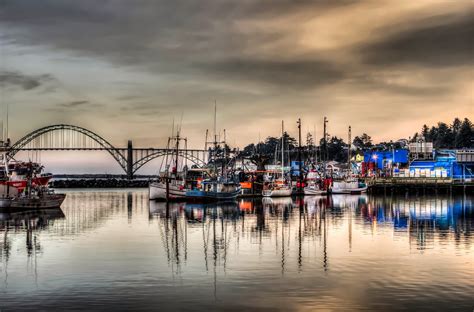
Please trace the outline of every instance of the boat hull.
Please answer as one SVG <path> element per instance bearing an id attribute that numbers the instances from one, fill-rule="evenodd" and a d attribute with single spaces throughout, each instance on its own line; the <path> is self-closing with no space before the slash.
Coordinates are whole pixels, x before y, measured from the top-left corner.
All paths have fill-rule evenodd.
<path id="1" fill-rule="evenodd" d="M 158 182 L 156 183 L 150 183 L 149 188 L 149 199 L 152 200 L 182 200 L 186 198 L 186 190 L 175 184 L 169 184 L 169 195 L 167 199 L 166 192 L 166 184 L 164 183 Z"/>
<path id="2" fill-rule="evenodd" d="M 217 192 L 209 191 L 195 190 L 187 191 L 186 194 L 186 199 L 192 201 L 224 201 L 235 200 L 240 193 L 241 193 L 241 189 L 238 189 L 233 192 Z"/>
<path id="3" fill-rule="evenodd" d="M 314 189 L 308 188 L 304 188 L 304 195 L 312 196 L 319 195 L 325 195 L 327 192 L 324 190 Z"/>
<path id="4" fill-rule="evenodd" d="M 292 195 L 292 190 L 290 189 L 272 189 L 270 190 L 266 190 L 262 191 L 262 196 L 267 197 L 288 197 Z"/>
<path id="5" fill-rule="evenodd" d="M 65 199 L 66 195 L 64 194 L 51 194 L 38 197 L 28 197 L 4 198 L 0 199 L 0 208 L 19 209 L 38 209 L 59 208 L 62 204 Z"/>
<path id="6" fill-rule="evenodd" d="M 360 187 L 362 188 L 348 189 L 332 189 L 331 192 L 333 194 L 359 194 L 366 193 L 367 191 L 367 187 Z"/>

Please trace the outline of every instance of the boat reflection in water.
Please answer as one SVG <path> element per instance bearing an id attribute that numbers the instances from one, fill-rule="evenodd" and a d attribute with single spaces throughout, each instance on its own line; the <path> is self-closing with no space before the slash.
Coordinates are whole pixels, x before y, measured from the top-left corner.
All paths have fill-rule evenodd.
<path id="1" fill-rule="evenodd" d="M 144 310 L 154 305 L 165 311 L 182 310 L 374 310 L 421 310 L 433 307 L 439 310 L 472 310 L 474 225 L 474 198 L 465 196 L 389 197 L 365 195 L 312 196 L 300 198 L 262 198 L 210 204 L 150 202 L 146 191 L 69 191 L 61 210 L 46 216 L 2 216 L 4 220 L 0 222 L 0 265 L 1 308 L 18 309 L 63 310 L 72 305 L 92 310 L 102 307 L 119 310 Z M 33 253 L 37 259 L 25 254 L 24 242 L 29 234 Z M 27 262 L 33 259 L 38 263 L 34 276 Z"/>
<path id="2" fill-rule="evenodd" d="M 48 209 L 42 209 L 24 210 L 13 212 L 5 211 L 4 209 L 0 210 L 0 232 L 3 232 L 3 242 L 1 245 L 0 257 L 5 256 L 8 262 L 11 252 L 10 233 L 25 232 L 26 245 L 25 243 L 28 256 L 30 256 L 41 250 L 41 245 L 37 234 L 43 230 L 47 229 L 50 225 L 54 224 L 55 220 L 65 218 L 63 211 L 59 208 L 52 208 Z"/>

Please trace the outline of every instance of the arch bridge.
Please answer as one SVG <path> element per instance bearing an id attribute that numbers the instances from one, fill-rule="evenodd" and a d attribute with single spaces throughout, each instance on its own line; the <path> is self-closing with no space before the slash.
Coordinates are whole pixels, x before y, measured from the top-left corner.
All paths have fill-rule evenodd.
<path id="1" fill-rule="evenodd" d="M 134 148 L 131 140 L 128 141 L 127 147 L 115 147 L 105 139 L 99 135 L 87 129 L 78 126 L 63 124 L 58 124 L 44 127 L 31 132 L 20 139 L 11 146 L 7 153 L 7 160 L 13 159 L 16 154 L 23 151 L 107 151 L 121 167 L 127 175 L 128 179 L 133 179 L 134 174 L 147 163 L 154 159 L 175 153 L 175 149 L 165 148 Z M 208 155 L 208 151 L 197 149 L 179 150 L 179 156 L 187 160 L 198 167 L 202 167 L 207 163 Z"/>

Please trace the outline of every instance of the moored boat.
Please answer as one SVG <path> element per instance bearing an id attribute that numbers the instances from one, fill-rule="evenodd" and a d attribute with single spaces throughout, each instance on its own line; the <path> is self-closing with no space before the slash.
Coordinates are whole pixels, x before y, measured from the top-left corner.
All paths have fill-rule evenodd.
<path id="1" fill-rule="evenodd" d="M 285 179 L 284 163 L 284 125 L 282 120 L 281 137 L 281 141 L 280 145 L 281 151 L 281 165 L 280 163 L 281 171 L 281 177 L 278 179 L 273 178 L 272 182 L 268 185 L 264 185 L 264 188 L 261 194 L 265 197 L 287 197 L 292 195 L 292 190 L 291 183 L 287 183 Z"/>
<path id="2" fill-rule="evenodd" d="M 319 185 L 316 183 L 310 183 L 305 187 L 304 188 L 304 195 L 324 195 L 327 193 L 326 190 L 320 189 Z"/>
<path id="3" fill-rule="evenodd" d="M 206 180 L 201 182 L 200 187 L 186 191 L 186 199 L 194 201 L 208 201 L 231 200 L 235 200 L 241 192 L 241 188 L 240 184 L 230 181 Z"/>
<path id="4" fill-rule="evenodd" d="M 367 186 L 365 182 L 361 182 L 357 180 L 353 179 L 347 179 L 349 180 L 338 181 L 334 181 L 332 186 L 330 190 L 332 194 L 359 194 L 364 193 L 366 192 L 368 187 Z"/>
<path id="5" fill-rule="evenodd" d="M 169 179 L 168 186 L 166 181 L 151 182 L 149 185 L 149 200 L 174 200 L 185 199 L 186 195 L 186 191 L 185 186 L 182 180 L 173 179 Z"/>
<path id="6" fill-rule="evenodd" d="M 292 190 L 290 186 L 283 180 L 279 180 L 272 182 L 272 184 L 268 185 L 266 189 L 264 185 L 264 189 L 261 194 L 265 197 L 286 197 L 291 196 L 292 192 Z"/>
<path id="7" fill-rule="evenodd" d="M 163 200 L 167 201 L 184 200 L 186 195 L 186 185 L 185 180 L 186 172 L 178 173 L 180 146 L 180 141 L 183 140 L 187 143 L 187 138 L 180 137 L 180 131 L 178 127 L 178 129 L 175 136 L 169 137 L 167 149 L 170 149 L 170 143 L 173 143 L 174 152 L 168 164 L 168 157 L 166 157 L 166 169 L 162 177 L 157 181 L 149 183 L 149 200 Z M 171 171 L 169 170 L 170 166 L 174 166 Z"/>

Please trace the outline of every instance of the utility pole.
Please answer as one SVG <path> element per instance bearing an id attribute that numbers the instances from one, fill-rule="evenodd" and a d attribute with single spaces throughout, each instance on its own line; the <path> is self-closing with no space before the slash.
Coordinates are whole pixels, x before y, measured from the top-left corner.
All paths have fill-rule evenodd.
<path id="1" fill-rule="evenodd" d="M 302 158 L 301 151 L 302 147 L 301 140 L 302 140 L 301 135 L 301 118 L 299 118 L 297 122 L 299 135 L 299 145 L 298 152 L 299 172 L 299 187 L 298 185 L 299 193 L 302 194 L 303 192 L 303 175 Z"/>

